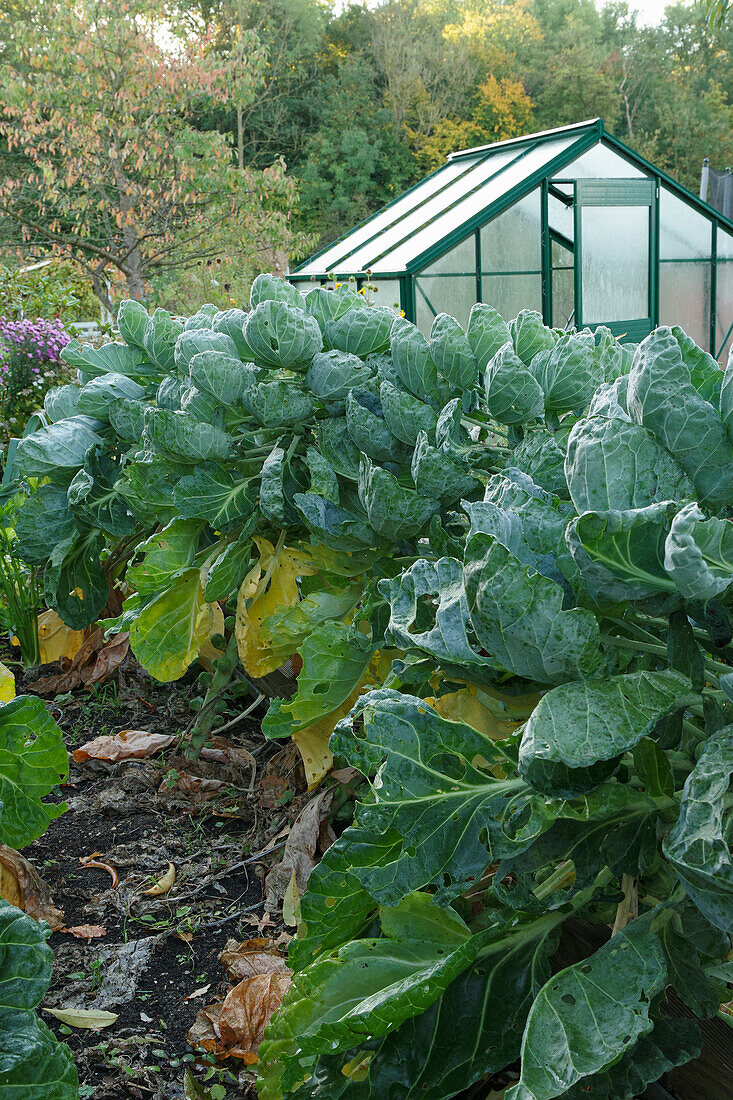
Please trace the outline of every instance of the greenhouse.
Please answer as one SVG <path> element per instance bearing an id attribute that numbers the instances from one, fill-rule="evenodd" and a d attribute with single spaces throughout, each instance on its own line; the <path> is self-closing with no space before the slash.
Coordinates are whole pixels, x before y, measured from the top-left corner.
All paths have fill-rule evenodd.
<path id="1" fill-rule="evenodd" d="M 727 354 L 733 330 L 733 223 L 605 131 L 603 120 L 596 120 L 453 153 L 441 167 L 341 238 L 298 267 L 289 277 L 300 289 L 350 279 L 369 289 L 369 300 L 401 310 L 427 334 L 437 313 L 446 312 L 465 324 L 475 302 L 490 303 L 508 321 L 524 308 L 538 310 L 553 327 L 606 325 L 622 339 L 638 342 L 659 324 L 679 324 L 701 346 L 719 357 Z"/>

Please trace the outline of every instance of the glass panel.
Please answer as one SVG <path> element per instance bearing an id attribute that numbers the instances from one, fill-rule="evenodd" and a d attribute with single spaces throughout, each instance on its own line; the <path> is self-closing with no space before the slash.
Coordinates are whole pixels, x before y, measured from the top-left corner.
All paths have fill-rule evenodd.
<path id="1" fill-rule="evenodd" d="M 548 197 L 548 217 L 550 228 L 561 234 L 572 242 L 574 239 L 574 224 L 573 209 L 572 205 L 567 206 L 551 194 Z"/>
<path id="2" fill-rule="evenodd" d="M 470 274 L 475 275 L 476 266 L 475 235 L 472 233 L 461 241 L 446 253 L 423 270 L 420 275 L 454 274 Z"/>
<path id="3" fill-rule="evenodd" d="M 660 323 L 680 326 L 702 349 L 708 349 L 710 341 L 710 263 L 676 263 L 668 262 L 660 265 Z"/>
<path id="4" fill-rule="evenodd" d="M 508 321 L 513 319 L 524 308 L 542 311 L 541 275 L 483 275 L 482 280 L 482 301 L 492 306 Z"/>
<path id="5" fill-rule="evenodd" d="M 582 177 L 601 178 L 648 178 L 648 174 L 626 160 L 611 149 L 600 142 L 580 156 L 568 166 L 562 170 L 562 177 L 567 178 L 578 178 Z"/>
<path id="6" fill-rule="evenodd" d="M 572 321 L 574 312 L 574 276 L 573 253 L 558 242 L 552 240 L 551 247 L 552 269 L 552 326 L 564 328 Z"/>
<path id="7" fill-rule="evenodd" d="M 716 345 L 714 351 L 722 365 L 726 366 L 733 336 L 729 329 L 733 323 L 733 262 L 719 262 L 717 266 Z M 721 234 L 719 229 L 718 235 L 719 239 Z M 722 348 L 718 354 L 722 344 Z"/>
<path id="8" fill-rule="evenodd" d="M 733 236 L 719 227 L 717 235 L 717 255 L 718 259 L 733 259 Z"/>
<path id="9" fill-rule="evenodd" d="M 544 167 L 578 140 L 577 135 L 568 135 L 519 150 L 515 148 L 501 152 L 502 159 L 511 156 L 511 160 L 504 160 L 506 167 L 494 178 L 489 180 L 448 209 L 443 204 L 443 213 L 435 220 L 410 236 L 406 242 L 375 262 L 373 268 L 375 275 L 380 269 L 386 272 L 404 270 L 406 264 L 414 260 L 433 245 L 458 230 L 471 218 L 488 210 L 489 206 L 526 180 L 528 176 Z M 493 156 L 488 163 L 496 163 Z"/>
<path id="10" fill-rule="evenodd" d="M 397 312 L 401 311 L 400 298 L 400 283 L 398 279 L 388 280 L 378 280 L 370 279 L 366 285 L 366 296 L 371 304 L 381 306 L 388 306 Z"/>
<path id="11" fill-rule="evenodd" d="M 540 271 L 541 266 L 540 191 L 536 190 L 482 227 L 480 231 L 482 272 Z"/>
<path id="12" fill-rule="evenodd" d="M 415 280 L 416 290 L 417 325 L 424 334 L 428 336 L 435 315 L 442 311 L 456 318 L 465 329 L 467 324 L 472 306 L 476 303 L 476 280 L 474 275 L 463 277 L 451 277 L 429 276 L 421 276 Z"/>
<path id="13" fill-rule="evenodd" d="M 710 257 L 711 251 L 712 223 L 692 206 L 678 198 L 663 186 L 660 191 L 660 259 L 701 259 Z"/>
<path id="14" fill-rule="evenodd" d="M 649 316 L 649 207 L 619 206 L 610 207 L 592 206 L 582 208 L 582 324 L 592 324 L 645 318 Z"/>

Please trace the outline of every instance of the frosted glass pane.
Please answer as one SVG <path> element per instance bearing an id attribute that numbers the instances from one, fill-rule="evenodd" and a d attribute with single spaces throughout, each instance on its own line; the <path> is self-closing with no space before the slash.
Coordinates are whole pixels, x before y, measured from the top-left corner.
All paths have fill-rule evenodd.
<path id="1" fill-rule="evenodd" d="M 471 234 L 437 260 L 422 270 L 422 274 L 426 275 L 437 274 L 471 274 L 475 276 L 476 265 L 475 236 L 472 232 Z"/>
<path id="2" fill-rule="evenodd" d="M 649 316 L 649 278 L 648 263 L 649 241 L 649 207 L 613 207 L 594 206 L 582 208 L 582 324 L 592 324 L 645 318 Z"/>
<path id="3" fill-rule="evenodd" d="M 476 281 L 474 275 L 463 278 L 432 276 L 420 276 L 416 281 L 416 293 L 417 325 L 423 333 L 429 334 L 434 316 L 440 312 L 444 312 L 456 318 L 463 327 L 467 325 L 471 309 L 476 302 Z"/>
<path id="4" fill-rule="evenodd" d="M 539 144 L 528 151 L 518 151 L 515 147 L 500 154 L 506 166 L 496 177 L 487 181 L 471 193 L 467 193 L 450 209 L 443 208 L 443 213 L 433 222 L 411 235 L 407 241 L 374 263 L 373 269 L 375 274 L 380 270 L 387 272 L 404 270 L 406 264 L 418 257 L 436 243 L 458 229 L 470 219 L 488 210 L 489 206 L 523 182 L 529 175 L 542 168 L 577 141 L 577 135 L 569 135 Z M 486 163 L 493 164 L 498 161 L 498 153 Z"/>
<path id="5" fill-rule="evenodd" d="M 574 312 L 574 260 L 573 253 L 554 240 L 551 245 L 552 269 L 552 318 L 551 322 L 553 326 L 563 328 L 572 323 Z"/>
<path id="6" fill-rule="evenodd" d="M 729 259 L 733 259 L 733 236 L 719 228 L 717 235 L 717 254 L 718 258 Z"/>
<path id="7" fill-rule="evenodd" d="M 388 306 L 399 313 L 401 309 L 400 302 L 400 283 L 398 279 L 388 280 L 378 280 L 370 279 L 367 285 L 366 296 L 371 304 L 379 306 Z"/>
<path id="8" fill-rule="evenodd" d="M 550 228 L 561 234 L 572 242 L 574 239 L 574 223 L 573 210 L 572 206 L 568 207 L 551 194 L 548 197 L 548 217 Z"/>
<path id="9" fill-rule="evenodd" d="M 482 227 L 480 231 L 482 272 L 522 271 L 539 271 L 541 263 L 540 191 L 536 190 Z"/>
<path id="10" fill-rule="evenodd" d="M 541 277 L 537 275 L 483 275 L 482 280 L 482 301 L 494 307 L 507 321 L 512 319 L 524 308 L 542 311 Z"/>
<path id="11" fill-rule="evenodd" d="M 723 365 L 727 364 L 728 355 L 733 337 L 728 331 L 733 322 L 733 262 L 718 263 L 717 270 L 716 340 L 715 354 L 717 354 L 721 344 L 725 341 L 718 358 Z"/>
<path id="12" fill-rule="evenodd" d="M 613 150 L 599 142 L 580 156 L 562 171 L 562 178 L 648 178 L 647 174 L 627 161 Z"/>
<path id="13" fill-rule="evenodd" d="M 688 204 L 678 198 L 663 186 L 660 192 L 660 259 L 701 259 L 710 257 L 711 251 L 712 223 Z"/>
<path id="14" fill-rule="evenodd" d="M 668 262 L 660 264 L 660 324 L 679 325 L 702 348 L 708 350 L 710 339 L 710 263 L 672 263 Z"/>

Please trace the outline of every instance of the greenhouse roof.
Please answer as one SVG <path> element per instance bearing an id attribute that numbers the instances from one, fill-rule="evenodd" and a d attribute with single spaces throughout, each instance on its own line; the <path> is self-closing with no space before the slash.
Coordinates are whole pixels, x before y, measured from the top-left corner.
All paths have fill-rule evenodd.
<path id="1" fill-rule="evenodd" d="M 419 270 L 446 241 L 453 240 L 494 216 L 535 187 L 541 179 L 556 174 L 591 147 L 602 141 L 646 173 L 654 174 L 682 198 L 733 230 L 733 224 L 606 132 L 601 118 L 452 153 L 442 166 L 349 232 L 299 266 L 290 277 L 299 280 L 335 275 L 343 278 L 368 272 L 376 277 L 398 276 Z"/>

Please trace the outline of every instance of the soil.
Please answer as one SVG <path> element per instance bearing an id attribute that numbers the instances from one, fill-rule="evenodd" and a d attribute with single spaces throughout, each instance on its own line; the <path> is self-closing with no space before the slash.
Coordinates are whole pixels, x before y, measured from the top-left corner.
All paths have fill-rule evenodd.
<path id="1" fill-rule="evenodd" d="M 257 718 L 244 718 L 225 733 L 230 744 L 254 753 L 256 769 L 185 759 L 177 745 L 148 759 L 115 763 L 71 761 L 69 781 L 58 793 L 69 809 L 23 852 L 51 888 L 55 905 L 64 911 L 65 927 L 101 926 L 106 934 L 88 941 L 60 931 L 49 939 L 55 955 L 53 982 L 41 1007 L 44 1021 L 72 1048 L 78 1069 L 83 1099 L 183 1100 L 185 1068 L 216 1097 L 254 1098 L 254 1073 L 235 1058 L 219 1061 L 188 1046 L 187 1035 L 198 1010 L 231 988 L 218 957 L 227 940 L 268 936 L 285 947 L 288 937 L 279 914 L 264 914 L 263 879 L 281 856 L 285 831 L 309 799 L 297 751 L 263 739 Z M 196 690 L 193 673 L 172 686 L 154 682 L 129 658 L 113 681 L 92 692 L 80 690 L 46 703 L 62 730 L 69 753 L 92 738 L 131 729 L 178 735 L 191 721 L 189 702 Z M 64 1007 L 102 1009 L 119 1015 L 112 1027 L 97 1031 L 66 1027 L 43 1009 Z M 174 887 L 162 897 L 142 894 L 165 874 L 170 862 L 177 869 Z M 80 860 L 94 853 L 119 874 L 116 888 L 107 870 L 81 865 Z M 15 666 L 18 695 L 40 673 Z M 195 789 L 199 779 L 225 780 L 223 788 L 212 793 Z M 42 675 L 58 669 L 48 665 Z"/>

